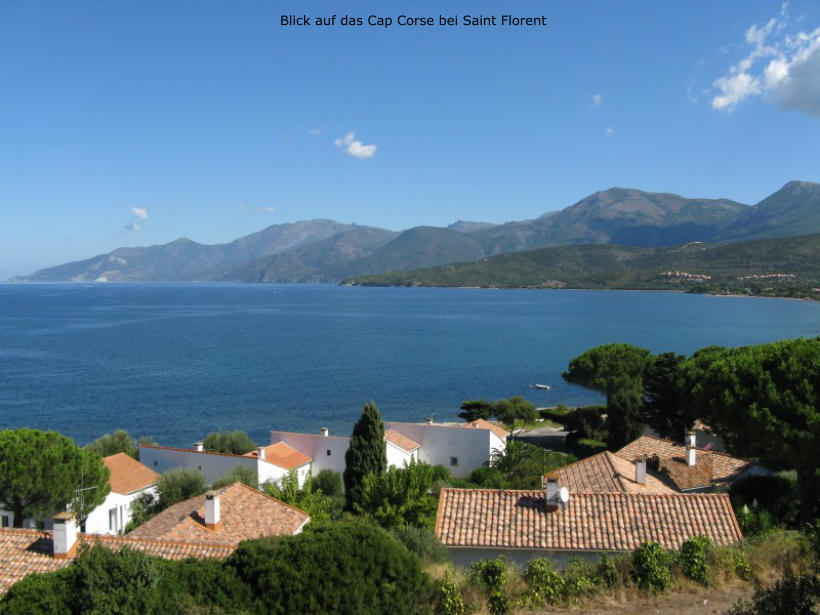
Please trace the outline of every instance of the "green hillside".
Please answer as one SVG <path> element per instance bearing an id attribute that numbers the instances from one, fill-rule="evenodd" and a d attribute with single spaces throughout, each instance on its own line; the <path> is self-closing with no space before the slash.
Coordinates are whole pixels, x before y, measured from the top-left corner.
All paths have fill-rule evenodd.
<path id="1" fill-rule="evenodd" d="M 668 248 L 631 247 L 608 244 L 563 246 L 495 256 L 468 263 L 448 265 L 406 272 L 402 271 L 350 278 L 343 283 L 357 285 L 422 286 L 506 288 L 574 288 L 683 290 L 691 292 L 736 293 L 760 295 L 809 297 L 814 295 L 812 288 L 820 287 L 820 233 L 792 238 L 748 241 L 722 245 L 694 243 Z"/>

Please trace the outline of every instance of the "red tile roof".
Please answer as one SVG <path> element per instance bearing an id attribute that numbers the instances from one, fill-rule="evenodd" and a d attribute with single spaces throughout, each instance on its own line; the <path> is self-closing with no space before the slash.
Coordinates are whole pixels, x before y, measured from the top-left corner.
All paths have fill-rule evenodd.
<path id="1" fill-rule="evenodd" d="M 477 419 L 467 423 L 458 425 L 458 427 L 467 428 L 487 429 L 491 431 L 503 441 L 505 441 L 509 433 L 504 427 L 495 423 L 482 419 Z"/>
<path id="2" fill-rule="evenodd" d="M 215 491 L 220 495 L 221 526 L 215 531 L 205 526 L 205 494 L 173 505 L 147 521 L 128 534 L 128 538 L 171 540 L 235 545 L 244 540 L 266 536 L 293 535 L 310 519 L 306 513 L 238 482 Z"/>
<path id="3" fill-rule="evenodd" d="M 287 470 L 291 470 L 304 465 L 313 461 L 313 458 L 308 456 L 294 448 L 281 441 L 274 444 L 264 447 L 265 453 L 264 461 L 272 464 Z M 243 455 L 247 457 L 257 457 L 259 452 L 253 451 Z"/>
<path id="4" fill-rule="evenodd" d="M 0 594 L 5 593 L 9 587 L 29 574 L 51 572 L 70 564 L 71 559 L 54 559 L 53 554 L 52 533 L 35 530 L 17 529 L 1 529 L 0 534 Z M 228 557 L 236 547 L 227 545 L 149 540 L 137 540 L 127 537 L 119 537 L 81 534 L 78 540 L 92 544 L 97 544 L 116 550 L 126 546 L 164 559 L 207 558 L 222 559 Z"/>
<path id="5" fill-rule="evenodd" d="M 560 485 L 568 487 L 571 493 L 660 493 L 675 493 L 675 490 L 665 484 L 660 480 L 647 472 L 645 484 L 640 484 L 635 481 L 635 463 L 608 451 L 604 451 L 555 470 L 559 477 Z"/>
<path id="6" fill-rule="evenodd" d="M 153 485 L 161 475 L 124 453 L 120 453 L 103 458 L 103 462 L 110 472 L 110 479 L 111 491 L 125 495 Z"/>
<path id="7" fill-rule="evenodd" d="M 445 488 L 441 490 L 435 534 L 447 547 L 520 548 L 542 550 L 615 551 L 631 551 L 645 541 L 652 539 L 668 549 L 677 549 L 689 537 L 706 534 L 718 545 L 731 544 L 743 539 L 727 494 L 668 494 L 582 493 L 571 494 L 566 510 L 546 511 L 543 491 L 529 491 Z"/>
<path id="8" fill-rule="evenodd" d="M 411 452 L 419 449 L 421 445 L 415 441 L 393 429 L 386 429 L 384 438 L 386 442 L 389 442 L 394 445 L 407 452 Z"/>
<path id="9" fill-rule="evenodd" d="M 678 460 L 660 464 L 670 477 L 681 490 L 706 487 L 712 484 L 729 482 L 741 474 L 753 464 L 720 452 L 697 449 L 695 467 L 685 467 L 686 447 L 668 440 L 649 436 L 641 436 L 615 453 L 631 461 L 640 456 L 657 457 L 661 460 Z"/>

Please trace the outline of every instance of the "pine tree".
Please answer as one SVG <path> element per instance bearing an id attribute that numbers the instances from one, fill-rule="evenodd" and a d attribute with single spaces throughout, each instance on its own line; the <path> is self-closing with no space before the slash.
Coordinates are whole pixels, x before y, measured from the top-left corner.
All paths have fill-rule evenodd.
<path id="1" fill-rule="evenodd" d="M 343 476 L 345 491 L 346 506 L 349 511 L 362 502 L 362 490 L 365 476 L 372 474 L 380 476 L 385 472 L 387 464 L 386 457 L 386 449 L 384 441 L 384 429 L 380 413 L 374 402 L 364 405 L 361 416 L 354 427 L 349 448 L 345 455 L 346 466 Z"/>

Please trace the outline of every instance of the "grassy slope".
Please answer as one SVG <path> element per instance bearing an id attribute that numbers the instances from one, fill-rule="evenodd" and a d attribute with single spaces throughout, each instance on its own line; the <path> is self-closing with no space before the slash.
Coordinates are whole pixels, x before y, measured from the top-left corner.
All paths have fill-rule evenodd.
<path id="1" fill-rule="evenodd" d="M 812 286 L 820 286 L 820 234 L 780 239 L 748 241 L 722 245 L 694 244 L 671 248 L 641 248 L 612 245 L 562 246 L 511 254 L 505 254 L 469 263 L 449 265 L 406 272 L 396 272 L 350 278 L 345 283 L 364 285 L 438 286 L 511 288 L 518 287 L 551 288 L 660 289 L 701 290 L 716 292 L 751 292 L 755 294 L 781 294 L 807 296 Z M 662 276 L 664 271 L 681 271 L 712 276 L 712 280 L 701 282 Z M 796 276 L 793 280 L 737 280 L 741 276 L 756 275 L 787 272 Z"/>

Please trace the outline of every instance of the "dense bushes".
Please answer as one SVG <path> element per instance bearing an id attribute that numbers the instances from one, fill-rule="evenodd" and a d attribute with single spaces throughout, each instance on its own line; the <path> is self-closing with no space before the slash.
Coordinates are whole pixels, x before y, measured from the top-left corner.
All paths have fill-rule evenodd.
<path id="1" fill-rule="evenodd" d="M 632 553 L 632 576 L 637 585 L 652 592 L 661 592 L 667 589 L 671 583 L 670 555 L 657 543 L 650 541 L 644 543 Z"/>
<path id="2" fill-rule="evenodd" d="M 680 550 L 679 560 L 683 574 L 688 578 L 703 585 L 707 585 L 709 581 L 710 569 L 710 560 L 712 556 L 712 543 L 708 536 L 697 536 L 690 539 L 683 543 Z"/>
<path id="3" fill-rule="evenodd" d="M 359 523 L 344 523 L 314 527 L 297 536 L 244 542 L 226 563 L 235 569 L 239 578 L 248 584 L 255 599 L 254 610 L 269 613 L 322 613 L 329 612 L 352 613 L 416 613 L 425 610 L 431 598 L 429 583 L 417 559 L 397 540 L 379 528 Z"/>
<path id="4" fill-rule="evenodd" d="M 243 455 L 256 449 L 258 445 L 243 431 L 225 431 L 221 432 L 212 432 L 205 437 L 203 444 L 205 451 Z"/>
<path id="5" fill-rule="evenodd" d="M 799 494 L 794 473 L 779 473 L 781 474 L 754 476 L 736 481 L 730 486 L 729 495 L 744 534 L 758 534 L 774 526 L 793 528 L 797 526 L 799 514 Z"/>

